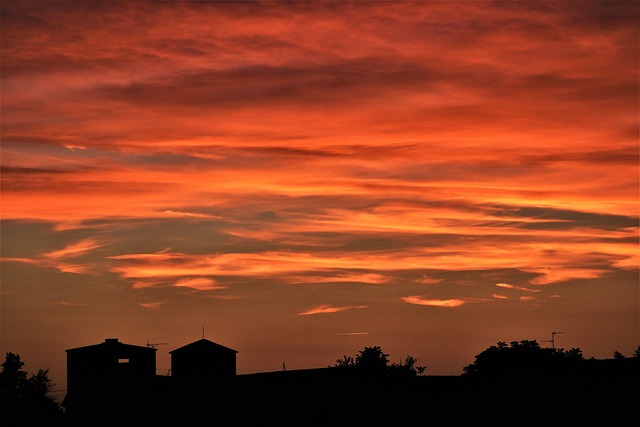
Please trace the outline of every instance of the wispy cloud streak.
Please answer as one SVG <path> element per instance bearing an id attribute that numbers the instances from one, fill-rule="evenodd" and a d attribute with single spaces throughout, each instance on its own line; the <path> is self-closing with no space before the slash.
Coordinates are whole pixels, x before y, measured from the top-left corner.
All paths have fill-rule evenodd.
<path id="1" fill-rule="evenodd" d="M 431 299 L 418 296 L 409 296 L 407 297 L 403 297 L 402 300 L 410 304 L 438 307 L 452 308 L 459 307 L 467 302 L 463 299 Z"/>
<path id="2" fill-rule="evenodd" d="M 65 273 L 84 274 L 90 272 L 90 266 L 91 260 L 87 263 L 71 263 L 70 260 L 81 257 L 86 257 L 92 251 L 103 246 L 90 237 L 73 244 L 69 244 L 62 249 L 51 251 L 31 258 L 23 257 L 1 257 L 0 261 L 5 262 L 15 262 L 35 265 L 46 268 L 54 268 Z"/>
<path id="3" fill-rule="evenodd" d="M 63 249 L 50 252 L 43 254 L 43 257 L 48 258 L 54 260 L 77 257 L 82 255 L 90 251 L 100 247 L 101 245 L 97 244 L 95 240 L 91 239 L 85 239 L 76 243 L 68 245 Z"/>
<path id="4" fill-rule="evenodd" d="M 314 308 L 298 313 L 299 316 L 315 315 L 320 314 L 329 314 L 341 312 L 348 310 L 355 309 L 360 309 L 367 308 L 367 305 L 352 306 L 348 306 L 336 307 L 329 305 L 320 305 Z"/>

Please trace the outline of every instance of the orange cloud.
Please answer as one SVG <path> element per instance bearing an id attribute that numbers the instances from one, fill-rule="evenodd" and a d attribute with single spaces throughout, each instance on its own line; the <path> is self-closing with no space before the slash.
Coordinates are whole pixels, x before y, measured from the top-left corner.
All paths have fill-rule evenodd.
<path id="1" fill-rule="evenodd" d="M 381 273 L 341 273 L 337 275 L 307 275 L 310 271 L 324 272 L 330 270 L 369 269 L 374 266 L 379 272 L 408 269 L 423 269 L 426 264 L 432 269 L 453 270 L 483 270 L 512 268 L 537 274 L 531 284 L 549 284 L 579 278 L 599 278 L 608 271 L 598 268 L 574 268 L 576 264 L 588 265 L 603 259 L 603 255 L 593 253 L 591 245 L 579 243 L 571 244 L 565 243 L 559 248 L 549 244 L 527 243 L 477 245 L 471 247 L 462 242 L 458 244 L 447 243 L 436 247 L 387 251 L 383 253 L 351 253 L 340 256 L 325 252 L 305 252 L 274 251 L 255 253 L 203 254 L 186 254 L 167 252 L 148 254 L 135 254 L 111 256 L 121 264 L 112 269 L 124 278 L 155 278 L 185 276 L 213 276 L 217 275 L 240 276 L 293 275 L 289 280 L 294 282 L 311 278 L 320 282 L 353 280 L 368 283 L 382 283 L 386 280 Z M 514 288 L 526 291 L 535 291 L 530 288 Z M 298 275 L 306 271 L 304 276 Z M 538 267 L 547 264 L 545 268 Z"/>
<path id="2" fill-rule="evenodd" d="M 407 297 L 402 297 L 402 300 L 406 302 L 411 304 L 428 306 L 441 307 L 452 308 L 459 307 L 467 302 L 463 299 L 428 299 L 418 296 L 409 296 Z"/>
<path id="3" fill-rule="evenodd" d="M 19 257 L 0 257 L 0 261 L 5 262 L 14 262 L 32 264 L 39 264 L 38 260 L 33 259 L 29 258 Z"/>
<path id="4" fill-rule="evenodd" d="M 327 314 L 340 312 L 352 309 L 361 309 L 369 307 L 365 305 L 355 306 L 350 306 L 336 307 L 329 305 L 320 305 L 316 307 L 299 313 L 297 314 L 300 316 L 322 314 Z"/>
<path id="5" fill-rule="evenodd" d="M 389 278 L 383 275 L 371 273 L 367 274 L 349 273 L 351 274 L 341 274 L 326 276 L 322 276 L 312 275 L 291 277 L 290 280 L 295 282 L 310 283 L 330 283 L 353 282 L 371 284 L 383 284 L 389 282 Z"/>
<path id="6" fill-rule="evenodd" d="M 163 212 L 166 216 L 173 217 L 182 217 L 193 218 L 214 219 L 220 219 L 221 217 L 214 215 L 202 214 L 198 213 L 184 212 L 168 210 L 167 210 Z"/>
<path id="7" fill-rule="evenodd" d="M 51 265 L 51 266 L 57 269 L 62 272 L 66 273 L 83 274 L 87 273 L 90 269 L 85 265 L 76 264 L 60 263 L 55 263 Z"/>
<path id="8" fill-rule="evenodd" d="M 137 281 L 132 284 L 132 288 L 135 289 L 140 289 L 156 287 L 163 284 L 163 282 L 159 281 L 152 281 L 140 280 L 142 281 Z"/>
<path id="9" fill-rule="evenodd" d="M 539 274 L 539 276 L 531 281 L 532 284 L 543 285 L 565 281 L 575 279 L 592 279 L 600 277 L 607 273 L 607 270 L 595 269 L 579 269 L 566 267 L 560 268 L 535 268 L 528 270 Z"/>
<path id="10" fill-rule="evenodd" d="M 430 285 L 432 284 L 436 284 L 441 282 L 445 279 L 438 279 L 427 277 L 426 275 L 422 275 L 424 276 L 420 279 L 417 279 L 416 282 L 419 283 Z"/>
<path id="11" fill-rule="evenodd" d="M 52 304 L 64 306 L 68 306 L 72 307 L 73 306 L 80 306 L 87 305 L 83 303 L 73 302 L 61 300 L 62 301 L 56 301 Z"/>
<path id="12" fill-rule="evenodd" d="M 192 278 L 182 279 L 176 282 L 173 286 L 180 287 L 185 287 L 193 289 L 199 291 L 204 291 L 221 289 L 225 289 L 227 287 L 216 285 L 214 280 L 208 278 L 204 278 Z"/>
<path id="13" fill-rule="evenodd" d="M 67 245 L 66 247 L 60 250 L 50 252 L 43 254 L 43 257 L 48 258 L 55 260 L 62 258 L 70 258 L 79 256 L 84 254 L 94 249 L 101 247 L 102 245 L 97 244 L 94 239 L 88 238 L 90 239 L 84 239 L 74 244 Z"/>
<path id="14" fill-rule="evenodd" d="M 158 301 L 156 302 L 152 302 L 143 303 L 141 302 L 137 304 L 141 306 L 142 307 L 152 309 L 157 309 L 165 303 L 165 301 Z"/>
<path id="15" fill-rule="evenodd" d="M 78 274 L 84 274 L 90 272 L 89 265 L 67 262 L 68 258 L 75 258 L 83 256 L 93 250 L 102 246 L 96 243 L 94 239 L 88 238 L 73 244 L 68 245 L 62 249 L 45 253 L 39 256 L 33 258 L 17 257 L 1 257 L 0 261 L 5 262 L 15 262 L 31 264 L 46 268 L 54 268 L 62 272 Z"/>
<path id="16" fill-rule="evenodd" d="M 506 283 L 499 283 L 494 286 L 505 288 L 508 289 L 513 289 L 528 292 L 540 292 L 540 289 L 534 289 L 523 287 L 516 286 Z"/>

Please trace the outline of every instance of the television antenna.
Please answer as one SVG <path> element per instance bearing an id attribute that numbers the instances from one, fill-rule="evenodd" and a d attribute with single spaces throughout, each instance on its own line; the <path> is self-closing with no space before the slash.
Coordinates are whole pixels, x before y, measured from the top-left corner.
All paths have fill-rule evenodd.
<path id="1" fill-rule="evenodd" d="M 557 334 L 561 334 L 564 332 L 560 331 L 552 331 L 551 336 L 551 340 L 545 340 L 542 342 L 551 342 L 552 344 L 552 348 L 555 349 L 555 335 Z"/>
<path id="2" fill-rule="evenodd" d="M 161 345 L 165 345 L 169 343 L 151 343 L 148 341 L 147 340 L 146 346 L 150 348 L 156 348 Z"/>

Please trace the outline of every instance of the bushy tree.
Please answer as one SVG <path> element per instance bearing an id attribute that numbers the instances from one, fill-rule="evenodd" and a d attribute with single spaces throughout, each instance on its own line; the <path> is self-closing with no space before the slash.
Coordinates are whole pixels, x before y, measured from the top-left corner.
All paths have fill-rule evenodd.
<path id="1" fill-rule="evenodd" d="M 531 374 L 548 374 L 562 372 L 567 372 L 579 366 L 584 360 L 581 350 L 577 347 L 566 351 L 562 349 L 542 348 L 536 341 L 524 340 L 522 341 L 514 341 L 509 344 L 503 342 L 499 342 L 475 356 L 475 362 L 463 368 L 463 375 L 478 376 L 493 376 Z"/>
<path id="2" fill-rule="evenodd" d="M 626 357 L 623 354 L 618 351 L 614 351 L 613 355 L 614 359 L 619 360 L 619 359 L 623 359 Z"/>
<path id="3" fill-rule="evenodd" d="M 344 368 L 350 368 L 355 366 L 355 362 L 353 358 L 349 356 L 344 355 L 342 359 L 338 359 L 336 362 L 335 367 Z"/>
<path id="4" fill-rule="evenodd" d="M 625 359 L 626 357 L 625 355 L 618 351 L 614 351 L 613 355 L 614 359 L 618 360 L 621 359 Z M 640 358 L 640 345 L 638 346 L 637 346 L 631 358 Z"/>
<path id="5" fill-rule="evenodd" d="M 381 347 L 377 346 L 372 347 L 366 347 L 355 356 L 355 364 L 359 369 L 371 375 L 385 374 L 389 363 L 388 358 L 389 355 L 382 352 Z"/>
<path id="6" fill-rule="evenodd" d="M 407 356 L 404 361 L 397 364 L 392 364 L 388 367 L 390 375 L 395 376 L 416 376 L 416 374 L 421 375 L 426 371 L 426 367 L 422 366 L 415 366 L 418 360 L 412 356 Z"/>
<path id="7" fill-rule="evenodd" d="M 0 391 L 2 394 L 3 398 L 17 396 L 22 394 L 22 390 L 27 380 L 27 372 L 23 371 L 24 363 L 20 360 L 20 356 L 9 352 L 6 356 L 5 362 L 1 364 L 2 370 L 0 373 Z"/>
<path id="8" fill-rule="evenodd" d="M 427 367 L 415 366 L 417 359 L 411 356 L 406 357 L 404 363 L 394 364 L 389 364 L 388 354 L 384 353 L 379 345 L 372 347 L 366 347 L 357 354 L 354 358 L 346 355 L 336 361 L 335 367 L 344 368 L 352 368 L 357 370 L 364 375 L 370 377 L 390 375 L 391 376 L 414 376 L 418 373 L 423 374 Z"/>
<path id="9" fill-rule="evenodd" d="M 59 405 L 49 394 L 53 388 L 53 383 L 48 376 L 48 370 L 39 369 L 37 373 L 29 375 L 23 370 L 24 364 L 21 360 L 19 355 L 7 352 L 5 362 L 1 364 L 2 368 L 0 375 L 0 418 L 7 421 L 13 422 L 17 425 L 36 425 L 41 426 L 56 425 L 60 420 L 61 413 Z"/>

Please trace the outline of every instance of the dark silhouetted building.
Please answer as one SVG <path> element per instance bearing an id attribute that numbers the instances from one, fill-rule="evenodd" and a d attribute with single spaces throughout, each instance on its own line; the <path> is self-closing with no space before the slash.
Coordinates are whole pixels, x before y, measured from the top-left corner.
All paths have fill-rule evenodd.
<path id="1" fill-rule="evenodd" d="M 68 407 L 73 406 L 75 402 L 84 401 L 101 397 L 127 390 L 133 390 L 145 387 L 155 378 L 156 370 L 156 349 L 143 346 L 130 345 L 120 342 L 115 338 L 110 338 L 99 344 L 65 350 L 67 354 L 67 395 L 63 404 Z"/>
<path id="2" fill-rule="evenodd" d="M 171 376 L 178 378 L 193 379 L 226 380 L 235 377 L 236 373 L 236 357 L 237 351 L 205 339 L 202 339 L 171 351 Z"/>

